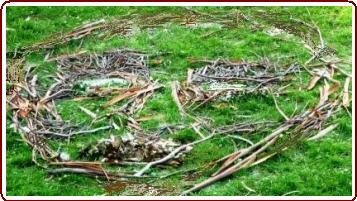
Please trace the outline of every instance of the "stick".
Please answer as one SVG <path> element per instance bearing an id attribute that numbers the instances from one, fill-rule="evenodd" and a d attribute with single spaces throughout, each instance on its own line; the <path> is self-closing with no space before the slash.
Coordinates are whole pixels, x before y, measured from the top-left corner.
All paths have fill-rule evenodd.
<path id="1" fill-rule="evenodd" d="M 182 151 L 184 151 L 188 148 L 194 145 L 205 141 L 208 140 L 214 136 L 218 134 L 219 133 L 212 133 L 212 134 L 207 136 L 207 137 L 195 141 L 181 146 L 177 148 L 170 153 L 164 157 L 155 161 L 149 163 L 143 168 L 136 173 L 135 176 L 140 176 L 142 175 L 149 169 L 153 166 L 164 163 L 171 159 L 175 157 L 175 155 Z"/>
<path id="2" fill-rule="evenodd" d="M 206 103 L 213 99 L 223 92 L 225 91 L 219 91 L 217 92 L 216 92 L 211 96 L 198 105 L 193 108 L 192 110 L 195 110 Z"/>
<path id="3" fill-rule="evenodd" d="M 46 171 L 51 174 L 70 173 L 77 173 L 84 174 L 95 175 L 99 176 L 106 177 L 109 179 L 113 179 L 112 180 L 118 177 L 119 178 L 155 178 L 157 177 L 140 176 L 128 175 L 124 175 L 120 174 L 116 175 L 106 173 L 104 170 L 98 170 L 82 168 L 75 168 L 65 167 L 67 168 L 62 168 L 50 169 Z"/>
<path id="4" fill-rule="evenodd" d="M 161 85 L 150 85 L 143 89 L 133 91 L 129 90 L 123 94 L 120 95 L 113 98 L 105 104 L 104 103 L 103 107 L 108 107 L 113 105 L 120 101 L 129 97 L 135 97 L 135 98 L 141 95 L 142 94 L 152 91 L 156 89 L 161 88 Z"/>
<path id="5" fill-rule="evenodd" d="M 219 174 L 224 170 L 234 163 L 239 157 L 239 153 L 240 153 L 239 151 L 237 152 L 238 151 L 234 152 L 234 155 L 232 155 L 229 157 L 227 159 L 223 164 L 216 172 L 211 175 L 213 177 Z"/>
<path id="6" fill-rule="evenodd" d="M 37 131 L 36 133 L 40 134 L 49 135 L 53 135 L 63 137 L 69 137 L 74 135 L 83 134 L 94 133 L 98 131 L 105 130 L 112 128 L 112 126 L 103 126 L 105 127 L 101 127 L 90 130 L 87 130 L 79 131 L 67 134 L 60 133 L 49 131 Z"/>

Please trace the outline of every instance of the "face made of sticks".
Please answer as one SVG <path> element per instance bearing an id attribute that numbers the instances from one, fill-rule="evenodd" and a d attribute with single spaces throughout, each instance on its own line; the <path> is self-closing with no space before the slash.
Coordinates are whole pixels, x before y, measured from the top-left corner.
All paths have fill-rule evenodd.
<path id="1" fill-rule="evenodd" d="M 349 101 L 348 93 L 349 79 L 346 79 L 342 104 L 340 97 L 330 100 L 331 95 L 335 93 L 340 85 L 333 78 L 333 68 L 329 63 L 326 68 L 328 75 L 317 69 L 309 85 L 310 90 L 322 79 L 326 83 L 320 91 L 320 101 L 316 106 L 293 116 L 288 117 L 279 107 L 274 95 L 281 94 L 295 74 L 300 72 L 300 66 L 295 64 L 287 65 L 278 68 L 266 61 L 256 63 L 227 61 L 220 59 L 213 61 L 203 61 L 204 66 L 195 70 L 189 69 L 186 82 L 172 81 L 171 86 L 172 97 L 182 115 L 193 120 L 192 129 L 200 136 L 199 140 L 183 144 L 161 137 L 162 132 L 174 132 L 188 127 L 183 125 L 159 127 L 157 131 L 148 132 L 141 128 L 139 122 L 134 115 L 144 107 L 145 102 L 153 96 L 163 85 L 151 80 L 146 55 L 133 50 L 115 50 L 98 55 L 85 53 L 62 56 L 55 59 L 57 63 L 57 72 L 52 85 L 43 91 L 37 83 L 37 77 L 29 68 L 23 81 L 15 83 L 10 89 L 7 101 L 13 112 L 12 121 L 14 130 L 21 134 L 22 138 L 33 150 L 33 161 L 39 165 L 51 165 L 50 173 L 72 172 L 104 177 L 108 179 L 117 180 L 121 178 L 144 178 L 151 167 L 161 165 L 178 165 L 184 162 L 185 155 L 193 149 L 195 145 L 219 136 L 230 137 L 244 141 L 248 146 L 211 163 L 213 166 L 222 163 L 221 167 L 208 179 L 186 191 L 182 195 L 198 190 L 238 171 L 258 164 L 303 140 L 315 140 L 323 136 L 336 127 L 334 124 L 322 130 L 322 128 L 327 119 L 339 109 L 341 105 L 348 107 Z M 246 122 L 218 127 L 212 127 L 204 120 L 194 115 L 194 110 L 212 101 L 228 99 L 232 96 L 243 95 L 248 93 L 271 94 L 277 109 L 286 120 L 279 125 L 275 122 Z M 99 107 L 111 111 L 104 115 L 99 115 L 81 105 L 80 110 L 91 118 L 92 122 L 103 121 L 108 124 L 97 128 L 78 126 L 63 121 L 56 109 L 55 102 L 60 99 L 69 98 L 79 99 L 84 98 L 109 97 L 108 101 Z M 67 140 L 78 135 L 82 135 L 125 128 L 127 134 L 120 136 L 113 136 L 88 145 L 81 150 L 79 160 L 73 160 L 68 154 L 54 150 L 47 142 L 53 138 Z M 111 172 L 103 168 L 103 164 L 114 164 L 121 165 L 137 165 L 142 167 L 131 175 Z M 241 135 L 258 132 L 265 129 L 272 130 L 270 134 L 255 143 Z M 113 119 L 117 115 L 123 120 L 119 124 Z M 41 164 L 36 157 L 41 156 Z M 327 82 L 332 82 L 331 87 Z"/>

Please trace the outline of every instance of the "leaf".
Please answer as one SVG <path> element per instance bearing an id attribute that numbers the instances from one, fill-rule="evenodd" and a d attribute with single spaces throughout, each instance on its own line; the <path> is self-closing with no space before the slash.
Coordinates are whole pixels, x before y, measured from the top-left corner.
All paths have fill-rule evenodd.
<path id="1" fill-rule="evenodd" d="M 332 75 L 333 75 L 333 71 L 329 71 L 328 69 L 313 69 L 314 75 L 309 82 L 307 89 L 310 90 L 314 88 L 317 83 L 321 78 L 325 78 L 329 80 L 333 80 Z"/>
<path id="2" fill-rule="evenodd" d="M 340 86 L 341 85 L 337 82 L 336 82 L 334 83 L 333 83 L 329 90 L 329 94 L 332 94 L 336 92 Z"/>
<path id="3" fill-rule="evenodd" d="M 23 118 L 27 117 L 29 113 L 31 110 L 30 106 L 30 102 L 26 99 L 25 100 L 19 99 L 22 100 L 18 102 L 18 113 L 21 118 Z"/>

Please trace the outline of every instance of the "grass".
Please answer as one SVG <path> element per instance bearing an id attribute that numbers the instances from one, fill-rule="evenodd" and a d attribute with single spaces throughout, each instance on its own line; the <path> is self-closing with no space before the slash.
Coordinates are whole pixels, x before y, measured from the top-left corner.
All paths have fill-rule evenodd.
<path id="1" fill-rule="evenodd" d="M 118 36 L 98 42 L 97 38 L 89 37 L 84 40 L 82 47 L 78 49 L 79 41 L 55 47 L 54 54 L 68 53 L 83 50 L 98 52 L 116 48 L 130 48 L 150 53 L 169 52 L 170 54 L 160 57 L 162 63 L 151 67 L 151 76 L 166 86 L 174 79 L 184 80 L 188 68 L 199 67 L 189 63 L 187 57 L 215 59 L 219 57 L 237 60 L 258 60 L 257 54 L 285 63 L 294 62 L 302 63 L 309 58 L 309 54 L 296 40 L 296 35 L 287 40 L 281 37 L 267 35 L 265 27 L 278 26 L 277 21 L 292 26 L 291 17 L 314 22 L 319 25 L 327 43 L 336 50 L 338 57 L 348 60 L 352 59 L 352 7 L 192 7 L 196 11 L 209 13 L 238 11 L 265 26 L 257 29 L 249 22 L 243 22 L 236 27 L 228 29 L 221 29 L 215 26 L 209 27 L 187 28 L 173 23 L 161 28 L 138 31 L 128 37 Z M 344 112 L 339 112 L 331 121 L 339 124 L 337 129 L 320 141 L 300 144 L 258 166 L 241 171 L 204 189 L 191 195 L 282 195 L 288 192 L 298 191 L 292 195 L 352 195 L 352 119 Z M 137 13 L 141 15 L 157 15 L 165 13 L 180 13 L 186 10 L 181 7 L 7 7 L 7 51 L 12 51 L 16 49 L 42 40 L 54 33 L 66 31 L 83 23 L 100 19 L 120 18 L 131 13 Z M 136 194 L 129 188 L 115 192 L 107 192 L 104 187 L 111 184 L 104 181 L 79 175 L 68 174 L 57 176 L 49 176 L 45 170 L 34 165 L 31 160 L 31 151 L 9 127 L 10 116 L 7 116 L 6 131 L 6 195 L 127 195 Z M 234 98 L 226 102 L 214 102 L 195 111 L 198 115 L 211 118 L 214 125 L 223 125 L 239 121 L 245 121 L 247 115 L 254 120 L 284 120 L 275 109 L 273 99 L 267 95 L 249 95 Z M 142 127 L 149 130 L 164 124 L 188 123 L 191 119 L 181 119 L 175 104 L 171 97 L 169 87 L 164 87 L 150 99 L 138 116 L 144 116 L 150 114 L 164 116 L 159 120 L 153 120 L 142 123 Z M 226 138 L 212 140 L 199 145 L 186 157 L 185 163 L 177 168 L 186 169 L 201 165 L 230 153 L 233 149 L 233 143 Z M 311 105 L 317 102 L 318 91 L 298 91 L 299 87 L 304 87 L 297 78 L 288 89 L 289 93 L 278 98 L 281 108 L 289 114 L 293 112 L 296 103 L 300 112 L 306 104 Z M 58 102 L 58 109 L 64 119 L 79 123 L 88 121 L 87 117 L 80 112 L 78 105 L 83 105 L 93 110 L 106 100 L 76 102 L 69 100 Z M 29 54 L 26 61 L 38 64 L 37 70 L 42 86 L 47 87 L 51 81 L 48 77 L 54 70 L 55 65 L 43 62 L 44 52 Z M 105 132 L 88 137 L 77 137 L 69 147 L 65 142 L 54 141 L 53 144 L 70 153 L 74 158 L 79 148 L 85 144 L 114 133 Z M 165 194 L 176 194 L 196 182 L 183 180 L 180 174 L 152 184 L 172 189 Z M 180 142 L 190 142 L 198 137 L 191 129 L 186 129 L 168 136 Z M 212 171 L 206 171 L 196 179 L 202 180 L 208 177 Z M 165 170 L 154 168 L 150 174 L 154 175 Z M 306 85 L 308 77 L 302 74 L 302 84 Z M 241 182 L 256 191 L 250 193 Z M 213 33 L 207 37 L 203 37 L 208 33 Z"/>

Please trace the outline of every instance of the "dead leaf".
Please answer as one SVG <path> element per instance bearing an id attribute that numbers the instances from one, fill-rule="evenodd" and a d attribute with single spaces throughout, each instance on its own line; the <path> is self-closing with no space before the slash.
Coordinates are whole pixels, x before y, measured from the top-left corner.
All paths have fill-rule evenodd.
<path id="1" fill-rule="evenodd" d="M 314 75 L 310 80 L 308 85 L 307 88 L 309 90 L 313 89 L 317 83 L 320 79 L 321 77 L 317 75 Z"/>
<path id="2" fill-rule="evenodd" d="M 335 80 L 332 77 L 333 73 L 334 72 L 328 69 L 313 69 L 314 76 L 313 76 L 309 82 L 307 89 L 310 90 L 314 88 L 317 83 L 321 78 L 325 78 L 329 80 Z"/>
<path id="3" fill-rule="evenodd" d="M 351 78 L 349 77 L 347 77 L 345 81 L 343 93 L 343 101 L 342 105 L 345 107 L 349 107 L 350 103 L 349 92 L 349 85 Z"/>
<path id="4" fill-rule="evenodd" d="M 340 86 L 341 85 L 337 82 L 334 82 L 330 88 L 329 90 L 329 94 L 332 94 L 336 92 Z"/>
<path id="5" fill-rule="evenodd" d="M 181 103 L 180 99 L 178 95 L 178 93 L 180 89 L 178 81 L 173 81 L 171 84 L 171 88 L 172 92 L 171 94 L 178 108 L 181 115 L 182 117 L 185 113 L 185 112 Z"/>

